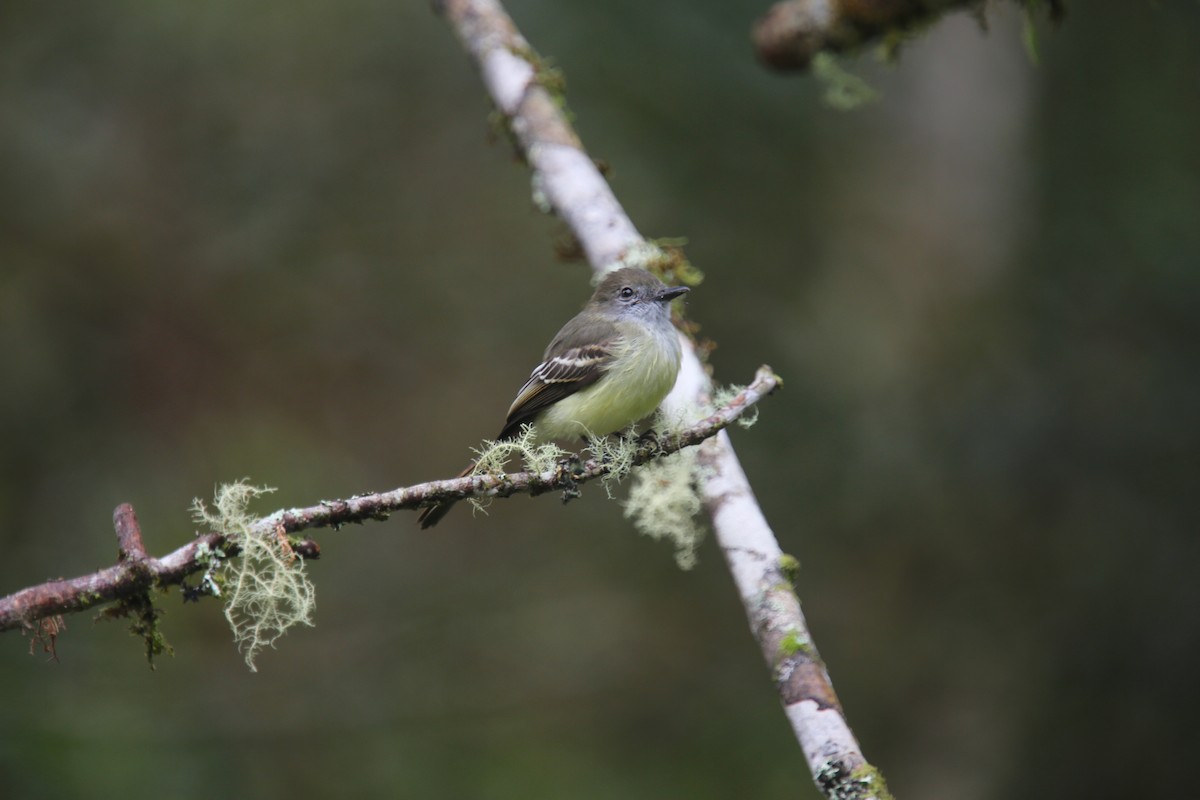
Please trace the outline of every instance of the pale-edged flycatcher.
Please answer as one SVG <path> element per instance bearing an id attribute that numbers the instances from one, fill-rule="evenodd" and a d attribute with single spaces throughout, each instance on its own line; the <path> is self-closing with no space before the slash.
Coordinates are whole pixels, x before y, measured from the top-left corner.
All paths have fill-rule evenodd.
<path id="1" fill-rule="evenodd" d="M 680 366 L 681 350 L 677 333 L 670 319 L 669 302 L 690 290 L 683 286 L 669 287 L 643 268 L 626 267 L 605 274 L 583 310 L 562 327 L 545 351 L 544 358 L 518 392 L 496 441 L 517 437 L 523 425 L 533 424 L 536 441 L 600 437 L 629 428 L 655 411 L 674 385 Z M 449 500 L 423 509 L 417 518 L 423 529 L 435 525 L 457 501 Z M 474 462 L 459 475 L 464 477 L 474 469 Z"/>

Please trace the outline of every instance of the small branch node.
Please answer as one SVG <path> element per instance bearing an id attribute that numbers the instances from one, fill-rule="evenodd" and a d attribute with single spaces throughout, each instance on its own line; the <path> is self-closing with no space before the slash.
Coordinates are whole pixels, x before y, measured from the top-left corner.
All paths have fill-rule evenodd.
<path id="1" fill-rule="evenodd" d="M 113 514 L 113 522 L 118 540 L 121 562 L 141 562 L 147 557 L 137 516 L 131 504 L 124 503 L 116 507 Z"/>

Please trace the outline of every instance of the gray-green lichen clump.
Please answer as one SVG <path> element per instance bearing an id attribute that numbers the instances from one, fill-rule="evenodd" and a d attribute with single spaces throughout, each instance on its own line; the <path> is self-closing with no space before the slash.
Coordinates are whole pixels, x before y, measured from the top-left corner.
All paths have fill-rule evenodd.
<path id="1" fill-rule="evenodd" d="M 298 624 L 313 625 L 312 617 L 315 607 L 315 589 L 305 571 L 304 559 L 294 551 L 281 527 L 267 528 L 248 510 L 250 502 L 261 495 L 275 490 L 268 487 L 254 487 L 243 480 L 218 486 L 211 509 L 200 499 L 193 500 L 193 517 L 197 523 L 224 534 L 228 543 L 240 549 L 240 557 L 220 560 L 224 576 L 225 616 L 231 627 L 237 645 L 251 671 L 256 671 L 255 658 L 263 648 L 271 646 L 292 627 Z"/>

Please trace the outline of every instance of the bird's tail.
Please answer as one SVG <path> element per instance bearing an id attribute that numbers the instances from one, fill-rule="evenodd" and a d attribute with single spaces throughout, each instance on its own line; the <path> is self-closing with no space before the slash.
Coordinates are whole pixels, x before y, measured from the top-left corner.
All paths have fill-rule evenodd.
<path id="1" fill-rule="evenodd" d="M 448 499 L 423 509 L 416 518 L 423 530 L 434 526 L 445 516 L 458 501 L 457 499 Z M 460 478 L 468 476 L 474 469 L 477 463 L 472 460 L 456 477 Z"/>

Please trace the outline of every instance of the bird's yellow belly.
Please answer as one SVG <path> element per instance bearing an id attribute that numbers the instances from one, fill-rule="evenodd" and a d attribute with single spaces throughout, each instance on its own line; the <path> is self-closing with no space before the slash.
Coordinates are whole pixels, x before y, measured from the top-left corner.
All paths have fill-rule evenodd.
<path id="1" fill-rule="evenodd" d="M 672 329 L 669 339 L 656 340 L 652 343 L 642 342 L 636 353 L 631 353 L 629 345 L 613 359 L 613 366 L 593 385 L 560 401 L 546 410 L 536 421 L 538 438 L 544 440 L 602 436 L 622 430 L 653 413 L 673 386 L 679 370 L 680 354 L 678 342 Z"/>

